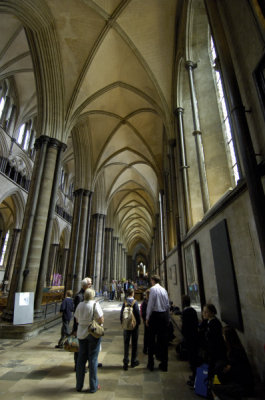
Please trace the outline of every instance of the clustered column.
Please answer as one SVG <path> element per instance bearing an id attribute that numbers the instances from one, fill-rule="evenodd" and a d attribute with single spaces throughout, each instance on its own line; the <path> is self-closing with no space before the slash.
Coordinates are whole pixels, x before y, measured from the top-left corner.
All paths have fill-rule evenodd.
<path id="1" fill-rule="evenodd" d="M 13 316 L 14 303 L 15 293 L 22 291 L 37 293 L 36 289 L 40 271 L 40 266 L 44 248 L 47 225 L 49 225 L 49 215 L 54 214 L 53 189 L 58 181 L 58 165 L 60 158 L 60 153 L 65 149 L 65 145 L 54 139 L 44 136 L 42 136 L 35 141 L 36 155 L 36 160 L 34 165 L 30 189 L 26 206 L 22 230 L 21 233 L 10 288 L 7 307 L 4 313 L 3 318 L 7 320 L 12 320 Z M 38 294 L 40 298 L 42 295 L 42 287 Z"/>
<path id="2" fill-rule="evenodd" d="M 207 212 L 210 207 L 208 188 L 206 172 L 205 166 L 204 153 L 202 139 L 202 134 L 200 130 L 200 126 L 198 109 L 195 89 L 193 77 L 193 71 L 197 66 L 197 64 L 187 60 L 186 65 L 186 69 L 188 70 L 190 89 L 193 118 L 194 130 L 193 134 L 195 138 L 195 142 L 197 157 L 198 169 L 201 187 L 202 200 L 203 208 L 204 212 Z"/>

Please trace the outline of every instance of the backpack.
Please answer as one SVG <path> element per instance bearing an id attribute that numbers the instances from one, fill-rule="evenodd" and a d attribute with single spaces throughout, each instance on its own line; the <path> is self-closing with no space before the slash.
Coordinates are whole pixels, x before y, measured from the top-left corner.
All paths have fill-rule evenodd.
<path id="1" fill-rule="evenodd" d="M 136 320 L 133 311 L 133 307 L 136 301 L 134 300 L 131 305 L 126 302 L 124 303 L 125 305 L 123 312 L 122 321 L 122 328 L 125 330 L 133 330 L 136 326 Z"/>

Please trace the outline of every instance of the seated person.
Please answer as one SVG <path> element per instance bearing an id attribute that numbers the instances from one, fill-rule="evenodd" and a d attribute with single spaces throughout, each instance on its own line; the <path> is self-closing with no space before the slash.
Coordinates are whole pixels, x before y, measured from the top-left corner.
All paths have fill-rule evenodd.
<path id="1" fill-rule="evenodd" d="M 221 384 L 213 384 L 212 389 L 213 397 L 222 400 L 230 400 L 241 399 L 242 397 L 253 396 L 254 389 L 252 371 L 246 353 L 234 328 L 227 326 L 223 328 L 223 335 L 225 342 L 227 353 L 227 363 L 218 366 L 216 370 L 218 378 Z"/>

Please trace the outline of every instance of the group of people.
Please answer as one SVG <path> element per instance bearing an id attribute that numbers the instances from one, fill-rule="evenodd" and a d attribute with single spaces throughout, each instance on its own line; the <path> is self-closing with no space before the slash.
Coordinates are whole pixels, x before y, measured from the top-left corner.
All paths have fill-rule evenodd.
<path id="1" fill-rule="evenodd" d="M 187 351 L 187 357 L 191 368 L 192 374 L 187 384 L 194 386 L 194 382 L 196 375 L 196 370 L 199 365 L 206 362 L 208 366 L 209 388 L 212 399 L 228 400 L 239 399 L 243 396 L 248 396 L 253 394 L 253 380 L 252 371 L 246 353 L 234 328 L 230 326 L 223 327 L 220 321 L 217 317 L 217 312 L 216 307 L 212 304 L 207 304 L 203 307 L 202 316 L 202 322 L 198 321 L 197 313 L 195 309 L 190 306 L 190 300 L 189 296 L 183 296 L 182 301 L 182 326 L 183 344 Z"/>
<path id="2" fill-rule="evenodd" d="M 122 300 L 122 296 L 124 293 L 124 298 L 126 298 L 126 296 L 128 289 L 132 289 L 137 290 L 137 283 L 129 280 L 123 281 L 125 282 L 121 281 L 112 280 L 110 284 L 108 285 L 106 281 L 103 285 L 103 295 L 105 299 L 109 298 L 109 301 L 113 301 L 115 300 L 120 301 Z"/>
<path id="3" fill-rule="evenodd" d="M 235 329 L 229 326 L 224 327 L 216 316 L 217 310 L 213 304 L 206 304 L 203 309 L 201 322 L 199 322 L 196 310 L 190 304 L 190 297 L 185 295 L 182 299 L 182 312 L 181 310 L 183 344 L 187 352 L 187 356 L 192 372 L 188 384 L 194 386 L 197 367 L 205 361 L 209 367 L 208 372 L 212 398 L 222 400 L 237 399 L 253 393 L 253 381 L 251 368 L 245 351 Z M 143 353 L 148 356 L 147 369 L 153 372 L 155 364 L 155 359 L 159 360 L 159 370 L 166 372 L 168 368 L 168 354 L 170 315 L 172 305 L 169 300 L 167 291 L 161 286 L 159 276 L 153 275 L 151 279 L 151 287 L 146 290 L 144 300 L 140 306 L 134 298 L 134 287 L 123 287 L 125 298 L 121 308 L 120 321 L 123 322 L 125 309 L 131 308 L 134 320 L 133 328 L 123 330 L 124 343 L 123 369 L 128 370 L 129 363 L 132 368 L 139 365 L 139 360 L 137 359 L 139 326 L 142 319 L 144 326 L 144 338 Z M 96 338 L 88 333 L 88 325 L 94 317 L 100 325 L 104 323 L 103 311 L 99 303 L 94 301 L 95 292 L 92 288 L 92 278 L 84 278 L 81 283 L 81 289 L 72 300 L 72 291 L 66 291 L 66 296 L 61 305 L 62 321 L 61 337 L 56 347 L 61 348 L 66 337 L 70 335 L 69 324 L 74 311 L 74 321 L 71 335 L 77 336 L 79 343 L 79 351 L 74 354 L 76 377 L 76 390 L 81 391 L 83 387 L 87 360 L 89 364 L 89 372 L 90 392 L 94 394 L 99 388 L 97 376 L 98 359 L 101 343 L 101 338 Z M 129 352 L 130 341 L 131 343 L 131 358 Z"/>
<path id="4" fill-rule="evenodd" d="M 60 311 L 62 314 L 62 323 L 61 336 L 58 343 L 55 347 L 58 348 L 62 348 L 65 339 L 72 333 L 72 335 L 78 337 L 79 347 L 78 352 L 74 352 L 74 359 L 76 375 L 76 391 L 81 392 L 83 387 L 86 369 L 86 363 L 88 362 L 89 373 L 90 393 L 96 392 L 100 387 L 98 383 L 97 373 L 97 369 L 99 365 L 98 360 L 98 356 L 101 344 L 101 338 L 96 338 L 92 335 L 88 333 L 88 324 L 95 318 L 99 324 L 104 324 L 104 317 L 102 309 L 99 303 L 95 301 L 95 292 L 92 286 L 92 279 L 88 277 L 81 281 L 81 289 L 72 300 L 72 291 L 68 290 L 66 296 L 61 305 Z M 74 311 L 74 319 L 72 331 L 70 334 L 70 327 L 69 325 Z"/>
<path id="5" fill-rule="evenodd" d="M 150 371 L 154 371 L 154 364 L 155 358 L 159 360 L 159 369 L 166 372 L 168 367 L 168 328 L 170 320 L 169 313 L 169 300 L 167 292 L 160 284 L 160 277 L 154 274 L 151 278 L 151 288 L 146 290 L 146 298 L 142 304 L 140 310 L 138 304 L 134 297 L 134 290 L 128 288 L 127 297 L 122 306 L 120 318 L 122 324 L 124 309 L 129 304 L 133 305 L 133 313 L 136 321 L 136 325 L 133 330 L 124 330 L 124 353 L 123 366 L 124 370 L 128 370 L 129 358 L 129 348 L 130 338 L 132 338 L 131 368 L 139 364 L 137 357 L 138 329 L 142 318 L 144 325 L 144 345 L 143 352 L 148 355 L 147 367 Z M 159 352 L 158 349 L 157 343 L 159 343 Z"/>

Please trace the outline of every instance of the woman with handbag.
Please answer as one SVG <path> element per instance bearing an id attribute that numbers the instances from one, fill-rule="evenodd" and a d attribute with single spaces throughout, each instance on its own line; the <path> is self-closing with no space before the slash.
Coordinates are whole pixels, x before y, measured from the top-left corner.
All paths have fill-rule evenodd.
<path id="1" fill-rule="evenodd" d="M 89 360 L 89 375 L 90 387 L 89 391 L 92 393 L 96 392 L 99 388 L 97 376 L 98 358 L 98 354 L 100 349 L 101 337 L 96 337 L 90 333 L 89 334 L 88 327 L 94 319 L 100 324 L 103 324 L 104 320 L 103 313 L 100 304 L 94 301 L 95 291 L 91 288 L 85 290 L 84 297 L 84 301 L 79 304 L 75 312 L 75 317 L 78 323 L 77 335 L 79 342 L 79 351 L 76 369 L 76 391 L 81 392 L 84 382 L 86 361 Z"/>

